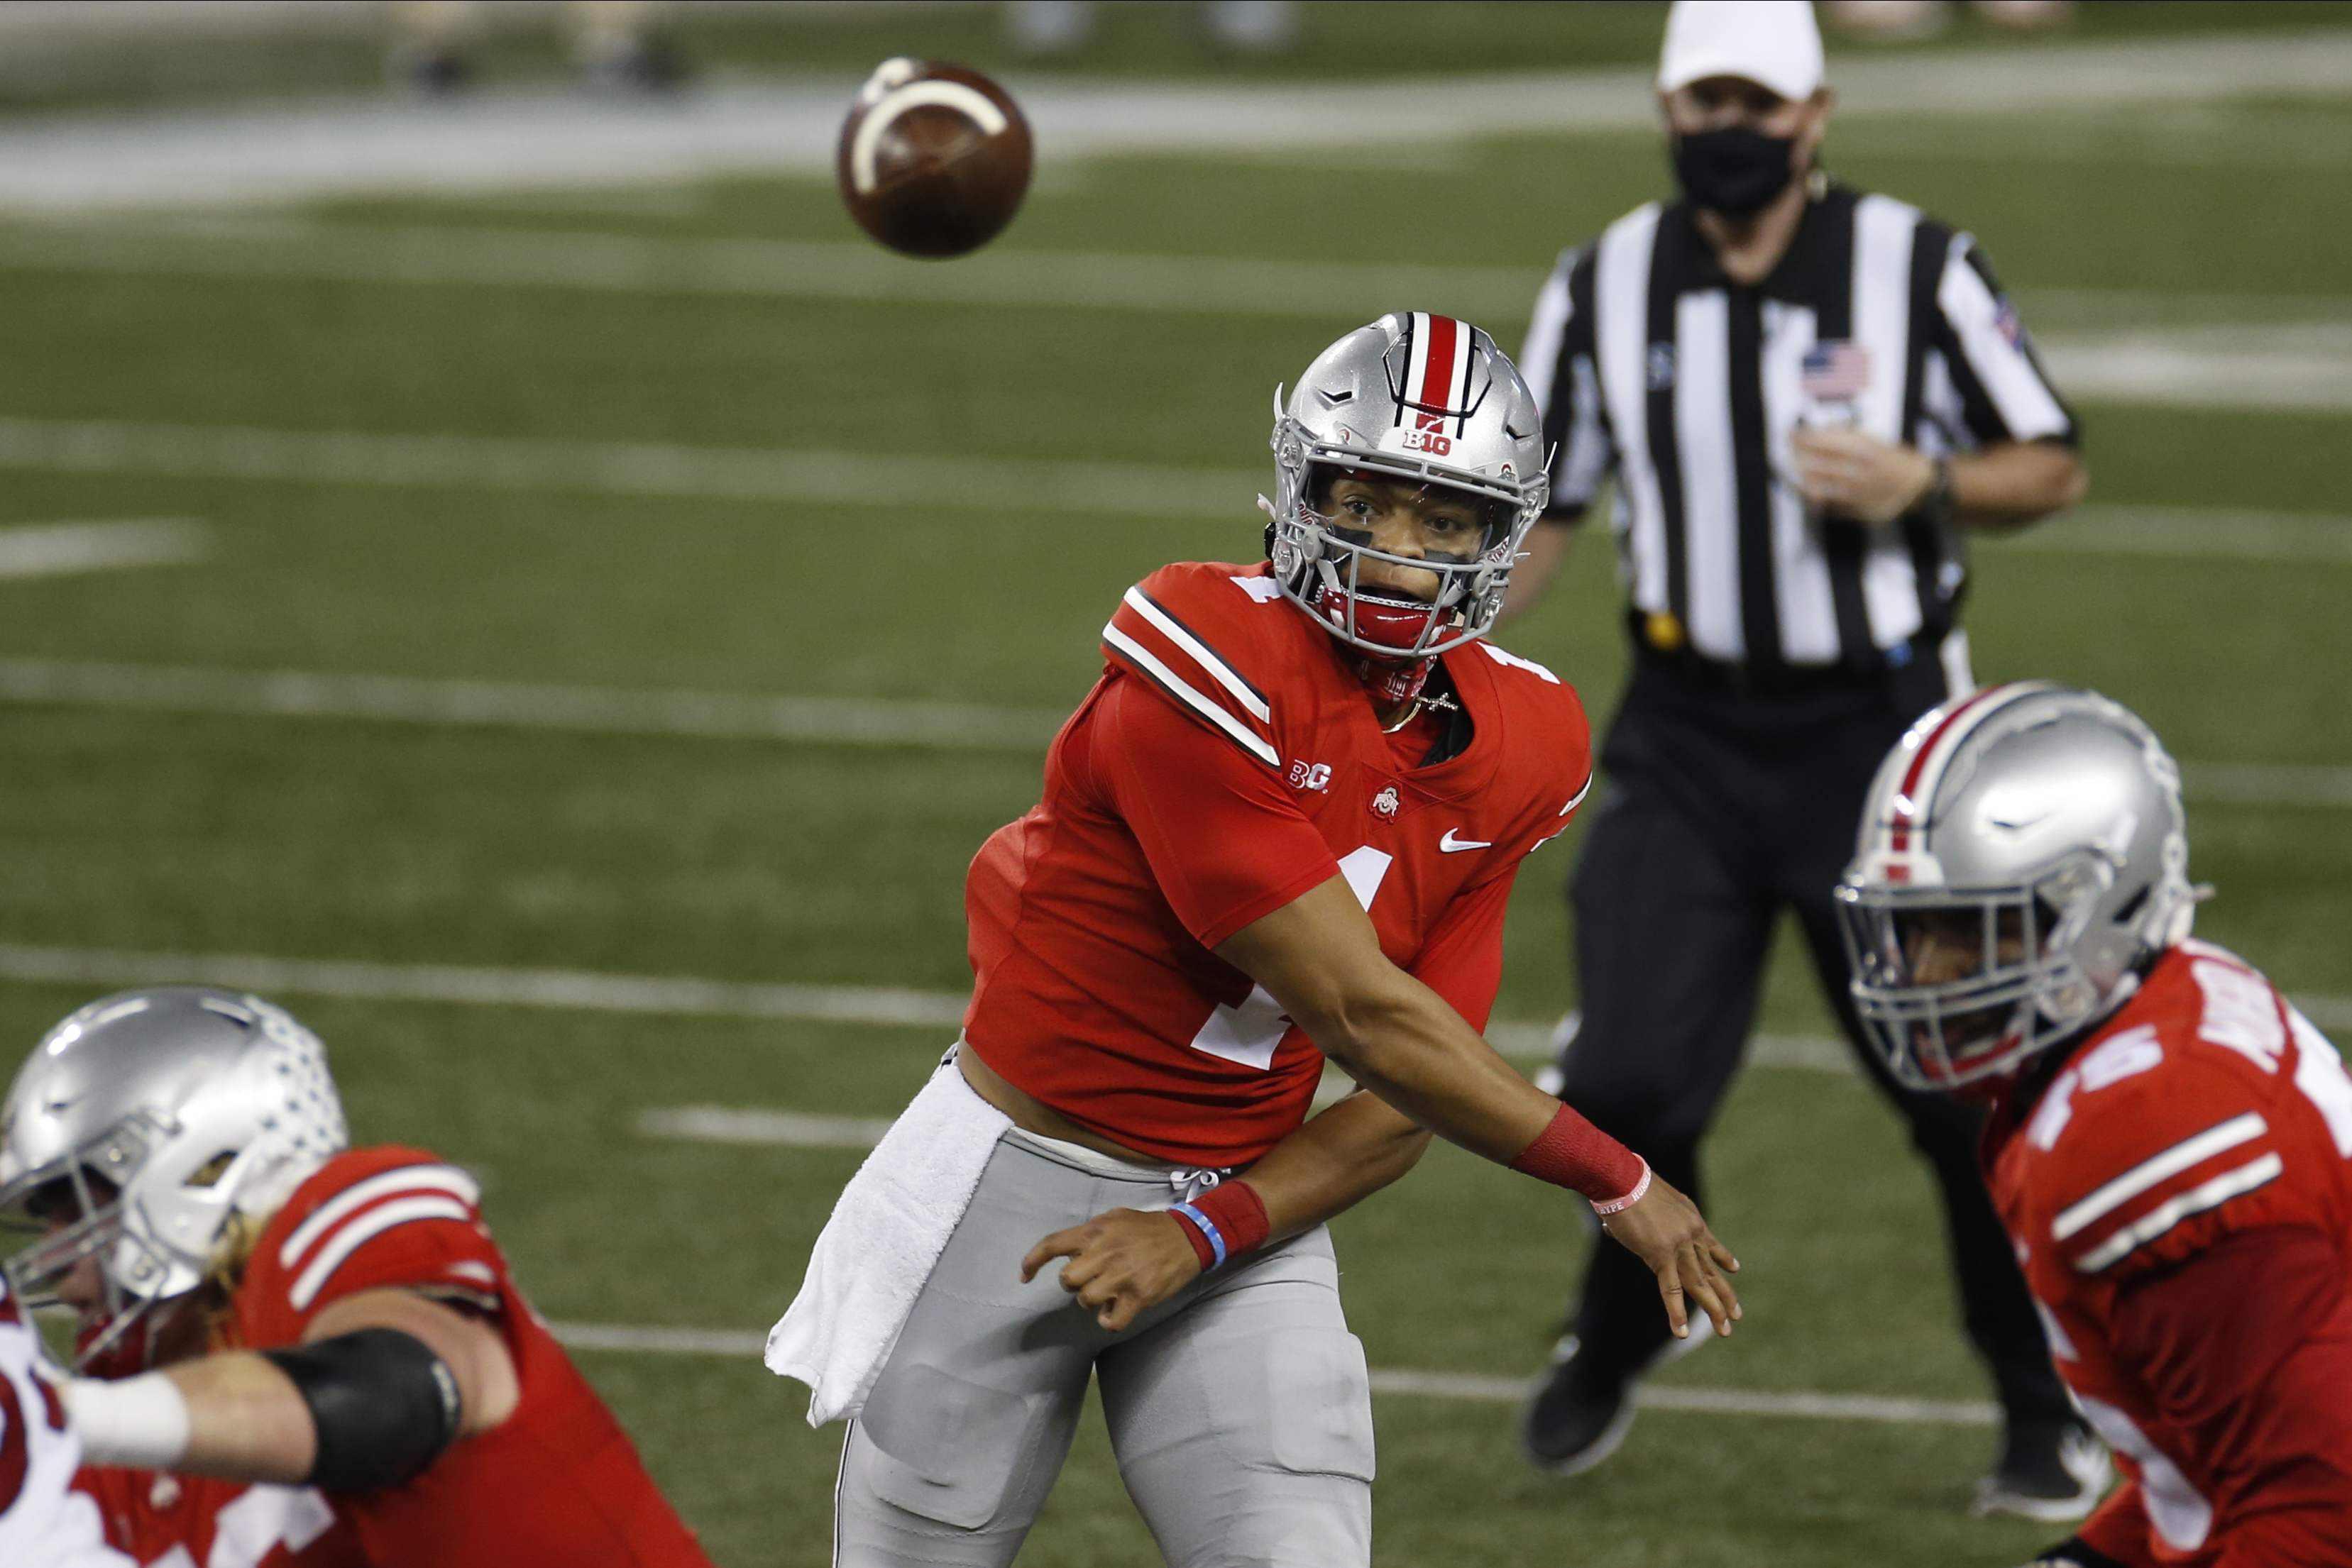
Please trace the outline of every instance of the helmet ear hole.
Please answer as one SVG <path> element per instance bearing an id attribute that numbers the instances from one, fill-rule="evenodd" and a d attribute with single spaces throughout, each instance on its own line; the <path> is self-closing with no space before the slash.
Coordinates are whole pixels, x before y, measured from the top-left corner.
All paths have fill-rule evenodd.
<path id="1" fill-rule="evenodd" d="M 2112 918 L 2115 925 L 2127 926 L 2134 923 L 2144 909 L 2152 891 L 2152 885 L 2144 885 L 2116 911 Z"/>

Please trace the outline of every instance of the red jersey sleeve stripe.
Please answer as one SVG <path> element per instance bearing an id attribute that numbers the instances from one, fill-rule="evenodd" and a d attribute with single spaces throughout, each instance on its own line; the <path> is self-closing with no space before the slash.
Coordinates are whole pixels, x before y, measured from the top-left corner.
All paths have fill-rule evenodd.
<path id="1" fill-rule="evenodd" d="M 320 1206 L 290 1234 L 278 1251 L 280 1267 L 290 1270 L 308 1250 L 347 1217 L 380 1198 L 402 1191 L 446 1192 L 469 1207 L 479 1200 L 479 1186 L 473 1176 L 456 1167 L 444 1165 L 417 1165 L 386 1171 L 353 1185 Z"/>
<path id="2" fill-rule="evenodd" d="M 1199 715 L 1269 768 L 1279 766 L 1279 758 L 1273 746 L 1249 729 L 1223 707 L 1180 678 L 1165 664 L 1112 623 L 1105 625 L 1104 639 L 1122 659 L 1175 699 Z"/>
<path id="3" fill-rule="evenodd" d="M 2055 1217 L 2052 1229 L 2053 1240 L 2065 1241 L 2145 1192 L 2209 1159 L 2263 1135 L 2269 1129 L 2260 1113 L 2249 1112 L 2225 1121 L 2160 1153 L 2106 1183 Z"/>
<path id="4" fill-rule="evenodd" d="M 2284 1160 L 2275 1150 L 2177 1196 L 2074 1260 L 2074 1268 L 2084 1273 L 2097 1273 L 2136 1249 L 2156 1240 L 2185 1220 L 2260 1187 L 2284 1174 Z"/>
<path id="5" fill-rule="evenodd" d="M 1244 710 L 1261 722 L 1271 722 L 1270 704 L 1263 693 L 1171 614 L 1135 586 L 1129 589 L 1122 600 L 1183 652 L 1235 699 Z"/>
<path id="6" fill-rule="evenodd" d="M 362 1246 L 383 1232 L 402 1225 L 426 1219 L 449 1219 L 469 1223 L 473 1217 L 470 1206 L 446 1196 L 417 1196 L 383 1203 L 345 1225 L 312 1259 L 290 1289 L 288 1299 L 296 1311 L 306 1311 L 336 1270 Z"/>

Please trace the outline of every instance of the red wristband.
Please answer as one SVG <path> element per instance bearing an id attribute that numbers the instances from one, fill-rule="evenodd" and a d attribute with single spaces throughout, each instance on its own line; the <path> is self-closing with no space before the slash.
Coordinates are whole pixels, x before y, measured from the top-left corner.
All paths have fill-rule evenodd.
<path id="1" fill-rule="evenodd" d="M 1630 1197 L 1649 1174 L 1644 1161 L 1564 1103 L 1541 1134 L 1509 1164 L 1512 1169 L 1579 1192 L 1596 1204 L 1612 1204 Z"/>
<path id="2" fill-rule="evenodd" d="M 1262 1199 L 1246 1183 L 1229 1179 L 1188 1203 L 1176 1206 L 1169 1211 L 1179 1221 L 1199 1257 L 1203 1271 L 1263 1247 L 1271 1228 Z"/>

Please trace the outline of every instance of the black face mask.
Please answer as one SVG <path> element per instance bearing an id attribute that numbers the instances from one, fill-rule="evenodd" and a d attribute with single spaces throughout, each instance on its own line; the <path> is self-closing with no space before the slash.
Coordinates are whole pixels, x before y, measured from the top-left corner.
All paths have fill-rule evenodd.
<path id="1" fill-rule="evenodd" d="M 1761 210 L 1789 186 L 1793 176 L 1794 138 L 1772 138 L 1744 127 L 1733 126 L 1676 137 L 1672 149 L 1672 164 L 1682 189 L 1696 205 L 1733 218 L 1746 217 Z"/>

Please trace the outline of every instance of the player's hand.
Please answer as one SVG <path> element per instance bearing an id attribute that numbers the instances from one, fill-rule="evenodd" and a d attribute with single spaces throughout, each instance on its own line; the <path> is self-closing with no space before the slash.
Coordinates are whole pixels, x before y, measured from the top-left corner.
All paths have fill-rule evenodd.
<path id="1" fill-rule="evenodd" d="M 1649 1191 L 1634 1205 L 1601 1221 L 1605 1233 L 1642 1259 L 1655 1272 L 1675 1337 L 1688 1338 L 1688 1306 L 1694 1304 L 1706 1311 L 1718 1336 L 1727 1336 L 1742 1312 L 1727 1274 L 1740 1268 L 1731 1251 L 1715 1238 L 1695 1204 L 1654 1172 Z"/>
<path id="2" fill-rule="evenodd" d="M 1790 436 L 1799 489 L 1809 505 L 1832 517 L 1871 524 L 1884 523 L 1902 516 L 1921 499 L 1935 482 L 1935 461 L 1912 447 L 1891 444 L 1855 428 L 1800 428 Z"/>
<path id="3" fill-rule="evenodd" d="M 1059 1282 L 1107 1331 L 1124 1332 L 1142 1312 L 1172 1295 L 1202 1272 L 1198 1255 L 1179 1219 L 1167 1213 L 1118 1208 L 1103 1213 L 1081 1226 L 1054 1233 L 1038 1242 L 1022 1260 L 1022 1281 L 1028 1283 L 1048 1261 L 1057 1257 L 1071 1260 L 1060 1271 Z"/>

